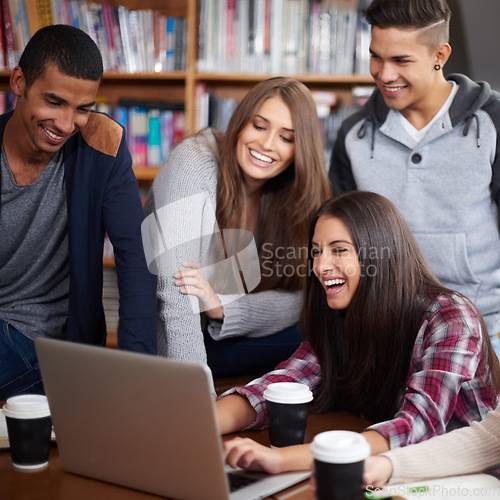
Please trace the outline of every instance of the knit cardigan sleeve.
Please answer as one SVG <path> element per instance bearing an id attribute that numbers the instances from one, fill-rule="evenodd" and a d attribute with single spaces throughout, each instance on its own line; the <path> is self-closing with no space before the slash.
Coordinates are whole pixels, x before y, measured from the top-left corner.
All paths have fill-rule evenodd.
<path id="1" fill-rule="evenodd" d="M 389 483 L 396 484 L 440 477 L 482 472 L 492 469 L 500 464 L 500 406 L 488 413 L 481 422 L 472 422 L 470 426 L 461 428 L 423 442 L 405 447 L 394 449 L 381 455 L 388 457 L 393 462 L 393 473 Z"/>
<path id="2" fill-rule="evenodd" d="M 247 294 L 234 301 L 224 305 L 224 319 L 222 323 L 214 321 L 209 322 L 208 331 L 210 336 L 216 340 L 238 336 L 259 337 L 264 337 L 278 332 L 297 323 L 299 319 L 302 306 L 302 291 L 290 292 L 279 290 L 269 290 L 256 293 Z"/>
<path id="3" fill-rule="evenodd" d="M 173 150 L 155 179 L 145 207 L 146 212 L 149 216 L 160 241 L 155 253 L 156 258 L 154 262 L 158 276 L 157 295 L 158 325 L 158 350 L 161 355 L 185 361 L 207 363 L 199 312 L 196 307 L 197 297 L 182 295 L 174 282 L 174 273 L 182 269 L 182 261 L 191 260 L 201 263 L 209 250 L 209 237 L 214 232 L 217 174 L 215 157 L 212 151 L 214 145 L 211 135 L 207 134 L 185 140 Z"/>
<path id="4" fill-rule="evenodd" d="M 145 207 L 147 213 L 155 216 L 161 236 L 161 253 L 155 262 L 158 275 L 157 297 L 158 319 L 158 353 L 178 360 L 206 363 L 206 353 L 200 316 L 197 308 L 198 298 L 181 294 L 174 282 L 173 273 L 182 269 L 183 260 L 193 260 L 203 264 L 209 257 L 211 236 L 219 230 L 215 217 L 217 182 L 217 165 L 214 153 L 215 140 L 209 131 L 193 138 L 187 139 L 174 149 L 156 177 Z M 224 322 L 209 321 L 208 332 L 215 340 L 238 336 L 260 337 L 270 335 L 297 323 L 302 305 L 302 293 L 276 290 L 271 290 L 252 294 L 247 294 L 235 300 L 227 300 L 221 295 L 224 309 Z"/>

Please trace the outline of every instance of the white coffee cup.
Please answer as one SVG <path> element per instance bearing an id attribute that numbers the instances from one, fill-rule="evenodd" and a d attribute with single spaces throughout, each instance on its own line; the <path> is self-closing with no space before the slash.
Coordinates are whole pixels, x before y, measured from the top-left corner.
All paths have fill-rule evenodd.
<path id="1" fill-rule="evenodd" d="M 19 469 L 39 469 L 45 467 L 48 463 L 52 425 L 50 410 L 46 396 L 35 394 L 26 394 L 9 398 L 3 408 L 3 412 L 6 418 L 9 442 L 13 466 Z"/>
<path id="2" fill-rule="evenodd" d="M 301 383 L 291 382 L 278 382 L 269 385 L 263 393 L 266 402 L 269 430 L 269 438 L 271 446 L 277 447 L 281 447 L 299 444 L 304 442 L 309 406 L 314 396 L 307 385 Z"/>
<path id="3" fill-rule="evenodd" d="M 358 500 L 360 497 L 365 459 L 370 455 L 370 447 L 364 436 L 355 432 L 338 430 L 324 432 L 315 436 L 311 445 L 311 450 L 314 460 L 316 495 L 316 500 Z"/>
<path id="4" fill-rule="evenodd" d="M 311 402 L 313 398 L 313 394 L 307 385 L 295 382 L 277 382 L 269 385 L 263 393 L 265 400 L 285 404 L 298 404 Z"/>

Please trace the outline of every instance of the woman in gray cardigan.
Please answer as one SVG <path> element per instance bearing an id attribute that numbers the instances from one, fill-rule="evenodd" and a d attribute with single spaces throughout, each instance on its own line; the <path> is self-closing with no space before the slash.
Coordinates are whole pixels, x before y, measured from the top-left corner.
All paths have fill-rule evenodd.
<path id="1" fill-rule="evenodd" d="M 148 260 L 152 271 L 158 274 L 157 304 L 158 308 L 158 344 L 160 354 L 180 360 L 207 363 L 207 357 L 215 376 L 260 372 L 265 367 L 270 368 L 293 352 L 300 342 L 296 327 L 302 304 L 301 287 L 306 274 L 307 230 L 312 214 L 330 194 L 319 123 L 314 102 L 306 86 L 290 78 L 276 77 L 260 83 L 250 90 L 234 111 L 225 134 L 208 129 L 184 140 L 172 152 L 156 178 L 146 204 L 146 211 L 150 214 L 143 228 L 151 243 Z"/>

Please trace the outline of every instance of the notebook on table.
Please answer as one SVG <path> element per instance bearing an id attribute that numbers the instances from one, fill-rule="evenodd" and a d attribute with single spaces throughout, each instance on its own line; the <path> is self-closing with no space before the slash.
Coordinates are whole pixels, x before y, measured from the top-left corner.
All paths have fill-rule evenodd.
<path id="1" fill-rule="evenodd" d="M 458 498 L 465 500 L 475 500 L 479 498 L 500 498 L 500 481 L 491 475 L 487 474 L 471 474 L 465 475 L 455 476 L 423 480 L 410 483 L 389 485 L 379 488 L 370 487 L 365 494 L 365 498 L 383 500 L 391 499 L 396 500 L 414 500 L 426 498 L 437 500 L 454 500 Z"/>
<path id="2" fill-rule="evenodd" d="M 53 339 L 37 339 L 35 343 L 43 381 L 51 411 L 61 464 L 66 471 L 151 493 L 177 499 L 251 500 L 263 498 L 305 479 L 309 476 L 309 472 L 291 473 L 276 475 L 258 474 L 237 470 L 236 476 L 246 476 L 252 483 L 233 492 L 229 492 L 228 467 L 224 465 L 221 440 L 215 414 L 214 398 L 211 392 L 210 370 L 202 365 L 179 362 L 165 358 L 67 342 Z"/>

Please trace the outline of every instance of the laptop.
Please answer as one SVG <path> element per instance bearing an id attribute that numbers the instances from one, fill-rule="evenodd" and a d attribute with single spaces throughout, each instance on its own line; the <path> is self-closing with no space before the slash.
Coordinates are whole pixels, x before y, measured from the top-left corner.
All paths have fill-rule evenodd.
<path id="1" fill-rule="evenodd" d="M 224 464 L 221 440 L 215 413 L 214 397 L 211 392 L 211 373 L 207 367 L 199 364 L 183 363 L 166 358 L 74 343 L 66 341 L 42 338 L 35 341 L 45 391 L 49 401 L 61 464 L 66 471 L 115 484 L 179 500 L 254 500 L 263 498 L 303 480 L 309 476 L 309 472 L 270 475 L 231 469 Z M 229 474 L 249 484 L 231 492 Z"/>

